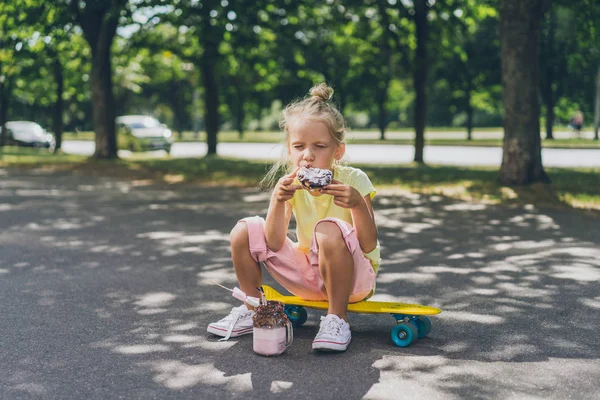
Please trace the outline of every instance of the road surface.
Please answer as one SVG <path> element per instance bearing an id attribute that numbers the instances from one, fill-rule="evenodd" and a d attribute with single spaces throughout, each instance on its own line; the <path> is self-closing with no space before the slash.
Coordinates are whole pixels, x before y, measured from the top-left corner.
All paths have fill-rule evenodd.
<path id="1" fill-rule="evenodd" d="M 424 158 L 426 163 L 444 165 L 471 166 L 501 166 L 502 149 L 497 147 L 445 146 L 426 146 L 424 150 Z M 407 145 L 352 144 L 347 146 L 345 160 L 350 163 L 381 164 L 404 164 L 412 162 L 414 157 L 414 146 Z M 580 167 L 595 168 L 600 167 L 600 149 L 568 149 L 546 148 L 541 151 L 544 167 Z M 282 145 L 273 143 L 219 143 L 217 149 L 218 154 L 223 156 L 253 159 L 264 159 L 273 160 L 279 158 L 282 152 Z M 205 143 L 184 142 L 174 144 L 171 153 L 173 157 L 200 157 L 206 155 L 207 147 Z M 92 155 L 94 150 L 94 141 L 65 141 L 62 148 L 66 153 L 84 155 Z M 132 153 L 128 151 L 120 151 L 119 155 L 126 158 Z M 164 152 L 160 151 L 151 153 L 158 157 L 164 156 Z"/>

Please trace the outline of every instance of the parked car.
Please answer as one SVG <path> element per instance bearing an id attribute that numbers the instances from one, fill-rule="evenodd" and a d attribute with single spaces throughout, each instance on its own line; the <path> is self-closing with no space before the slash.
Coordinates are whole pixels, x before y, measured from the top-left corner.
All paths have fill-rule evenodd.
<path id="1" fill-rule="evenodd" d="M 164 150 L 168 153 L 170 153 L 173 140 L 172 133 L 170 129 L 155 118 L 149 116 L 139 115 L 125 115 L 116 118 L 118 130 L 118 148 L 133 151 Z"/>
<path id="2" fill-rule="evenodd" d="M 55 144 L 53 135 L 49 133 L 38 124 L 30 121 L 10 121 L 6 123 L 7 133 L 6 139 L 8 145 L 32 147 L 53 148 Z"/>

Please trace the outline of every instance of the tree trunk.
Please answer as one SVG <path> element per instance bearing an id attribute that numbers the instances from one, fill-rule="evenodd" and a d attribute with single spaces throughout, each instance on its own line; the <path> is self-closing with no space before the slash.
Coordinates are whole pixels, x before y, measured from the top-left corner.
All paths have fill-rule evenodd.
<path id="1" fill-rule="evenodd" d="M 205 118 L 205 128 L 207 135 L 207 146 L 208 148 L 207 155 L 217 155 L 217 138 L 219 127 L 219 96 L 214 67 L 214 60 L 207 57 L 203 57 L 201 69 L 202 73 L 204 86 Z"/>
<path id="2" fill-rule="evenodd" d="M 90 46 L 92 55 L 90 81 L 92 96 L 92 109 L 93 125 L 95 133 L 95 158 L 110 159 L 118 158 L 117 151 L 115 99 L 112 89 L 112 72 L 110 54 L 111 46 L 117 29 L 120 11 L 126 4 L 125 0 L 112 1 L 108 4 L 104 3 L 90 4 L 74 0 L 70 0 L 69 4 L 83 32 L 85 38 Z"/>
<path id="3" fill-rule="evenodd" d="M 238 136 L 240 140 L 243 139 L 244 133 L 244 128 L 245 112 L 244 108 L 245 96 L 240 83 L 238 79 L 234 79 L 234 84 L 236 95 L 234 100 L 233 98 L 234 103 L 235 123 L 235 127 L 238 132 Z"/>
<path id="4" fill-rule="evenodd" d="M 390 44 L 390 27 L 389 17 L 387 11 L 387 6 L 384 2 L 380 1 L 377 3 L 381 21 L 380 25 L 382 29 L 381 42 L 381 59 L 382 65 L 380 74 L 381 74 L 380 82 L 378 84 L 376 94 L 376 98 L 378 109 L 378 126 L 380 130 L 380 140 L 385 140 L 385 133 L 387 126 L 387 110 L 386 106 L 389 95 L 389 87 L 392 76 L 392 52 Z"/>
<path id="5" fill-rule="evenodd" d="M 600 114 L 600 66 L 599 64 L 596 79 L 596 88 L 595 101 L 594 124 L 594 140 L 599 140 L 599 136 Z"/>
<path id="6" fill-rule="evenodd" d="M 472 140 L 473 117 L 473 111 L 474 113 L 473 107 L 471 103 L 471 95 L 469 90 L 467 93 L 466 99 L 467 105 L 466 109 L 467 117 L 467 140 L 470 141 Z"/>
<path id="7" fill-rule="evenodd" d="M 541 156 L 541 143 L 539 117 L 540 113 L 539 100 L 539 47 L 542 17 L 550 2 L 542 0 L 502 0 L 500 8 L 500 17 L 501 61 L 504 103 L 504 113 L 503 122 L 504 128 L 503 157 L 500 172 L 500 180 L 503 184 L 514 185 L 523 185 L 538 182 L 550 182 L 543 168 Z"/>
<path id="8" fill-rule="evenodd" d="M 200 137 L 200 89 L 197 87 L 195 87 L 192 94 L 192 110 L 193 108 L 192 117 L 192 127 L 195 139 L 198 140 Z"/>
<path id="9" fill-rule="evenodd" d="M 378 125 L 380 132 L 380 140 L 385 140 L 385 133 L 387 122 L 386 124 L 387 116 L 387 111 L 385 105 L 385 100 L 378 98 Z"/>
<path id="10" fill-rule="evenodd" d="M 110 51 L 108 46 L 92 52 L 91 80 L 92 102 L 93 111 L 92 113 L 95 136 L 95 149 L 94 158 L 111 159 L 118 158 L 117 153 L 116 129 L 115 122 L 116 116 L 112 86 Z"/>
<path id="11" fill-rule="evenodd" d="M 54 153 L 60 152 L 62 146 L 63 124 L 64 101 L 63 97 L 64 91 L 64 81 L 63 68 L 57 54 L 54 54 L 54 76 L 57 87 L 56 92 L 57 99 L 54 105 L 53 120 L 53 130 L 55 137 L 55 146 Z"/>
<path id="12" fill-rule="evenodd" d="M 200 67 L 204 88 L 204 118 L 205 128 L 207 135 L 207 155 L 217 155 L 217 137 L 220 123 L 219 106 L 220 103 L 216 69 L 219 59 L 219 45 L 222 39 L 216 27 L 211 26 L 209 18 L 203 18 L 201 26 L 201 34 L 199 38 L 200 44 L 204 50 L 200 62 Z"/>
<path id="13" fill-rule="evenodd" d="M 5 80 L 0 80 L 0 130 L 1 128 L 0 137 L 0 147 L 6 146 L 7 131 L 6 126 L 8 111 L 9 102 L 8 87 L 8 82 Z"/>
<path id="14" fill-rule="evenodd" d="M 554 93 L 553 89 L 555 65 L 554 58 L 554 44 L 556 25 L 556 10 L 550 10 L 548 36 L 546 41 L 542 41 L 542 45 L 546 45 L 545 52 L 547 56 L 545 60 L 544 71 L 544 78 L 542 82 L 542 96 L 545 104 L 546 112 L 546 139 L 553 140 L 554 106 Z"/>
<path id="15" fill-rule="evenodd" d="M 186 101 L 184 92 L 186 83 L 185 81 L 171 80 L 169 83 L 169 92 L 165 95 L 173 113 L 173 122 L 172 131 L 177 134 L 179 140 L 183 140 L 183 127 L 186 113 L 185 106 Z"/>
<path id="16" fill-rule="evenodd" d="M 415 152 L 414 161 L 420 163 L 424 163 L 423 152 L 424 154 L 424 135 L 426 119 L 426 86 L 428 66 L 426 43 L 428 34 L 427 30 L 427 7 L 426 0 L 414 0 L 415 13 L 414 18 L 416 26 L 416 33 L 417 43 L 414 66 L 413 83 L 416 95 L 415 100 L 414 120 L 415 128 Z"/>

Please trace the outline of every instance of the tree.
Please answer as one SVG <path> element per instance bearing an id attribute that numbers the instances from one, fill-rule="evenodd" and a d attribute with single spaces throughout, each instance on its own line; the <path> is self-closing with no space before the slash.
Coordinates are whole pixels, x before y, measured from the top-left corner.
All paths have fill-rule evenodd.
<path id="1" fill-rule="evenodd" d="M 556 99 L 555 78 L 559 61 L 556 52 L 556 46 L 557 14 L 556 7 L 552 7 L 544 22 L 544 26 L 543 37 L 541 43 L 541 60 L 543 71 L 541 78 L 541 92 L 542 98 L 545 104 L 546 112 L 546 139 L 553 139 L 554 109 Z"/>
<path id="2" fill-rule="evenodd" d="M 427 51 L 428 24 L 427 17 L 428 8 L 426 0 L 414 0 L 414 20 L 416 28 L 416 43 L 415 56 L 413 68 L 413 82 L 416 96 L 415 99 L 414 119 L 415 129 L 415 152 L 414 161 L 420 163 L 424 162 L 423 154 L 424 152 L 424 135 L 426 122 L 427 108 L 427 97 L 426 89 L 428 66 L 429 65 Z"/>
<path id="3" fill-rule="evenodd" d="M 83 31 L 84 36 L 91 49 L 91 71 L 90 82 L 92 94 L 93 114 L 93 123 L 95 134 L 95 149 L 94 158 L 117 158 L 117 145 L 115 119 L 116 115 L 112 81 L 111 48 L 122 12 L 126 10 L 127 0 L 89 0 L 85 1 L 69 0 L 69 5 L 72 15 Z"/>
<path id="4" fill-rule="evenodd" d="M 28 44 L 31 37 L 32 29 L 25 22 L 28 14 L 21 12 L 21 7 L 30 5 L 28 0 L 18 5 L 16 0 L 10 1 L 0 2 L 0 130 L 0 146 L 4 146 L 6 142 L 6 136 L 7 130 L 5 126 L 8 118 L 8 113 L 13 91 L 16 86 L 16 82 L 24 65 L 31 64 L 31 58 L 29 54 L 25 55 L 28 51 Z"/>
<path id="5" fill-rule="evenodd" d="M 64 6 L 58 9 L 48 6 L 42 0 L 39 4 L 40 14 L 31 9 L 28 13 L 31 17 L 31 24 L 45 37 L 39 41 L 41 46 L 39 65 L 38 78 L 44 81 L 43 89 L 36 91 L 36 97 L 41 98 L 52 104 L 52 131 L 55 137 L 55 143 L 54 153 L 61 152 L 63 131 L 65 123 L 64 116 L 67 102 L 72 95 L 72 87 L 75 82 L 74 76 L 76 71 L 82 72 L 80 68 L 73 68 L 77 65 L 88 62 L 86 46 L 81 31 L 73 22 Z M 44 72 L 53 79 L 49 80 L 44 76 Z"/>
<path id="6" fill-rule="evenodd" d="M 505 184 L 520 185 L 549 181 L 542 164 L 541 152 L 539 90 L 540 67 L 539 62 L 539 48 L 542 18 L 550 5 L 550 0 L 502 0 L 500 4 L 500 24 L 501 62 L 504 102 L 504 135 L 502 164 L 500 170 L 500 181 Z"/>

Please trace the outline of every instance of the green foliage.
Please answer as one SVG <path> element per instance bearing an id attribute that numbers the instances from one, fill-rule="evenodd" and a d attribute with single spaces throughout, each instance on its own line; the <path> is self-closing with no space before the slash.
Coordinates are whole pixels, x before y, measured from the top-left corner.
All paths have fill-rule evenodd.
<path id="1" fill-rule="evenodd" d="M 414 91 L 412 85 L 412 55 L 416 44 L 411 2 L 363 0 L 236 1 L 206 0 L 113 0 L 110 18 L 118 17 L 119 28 L 112 48 L 113 80 L 118 115 L 133 113 L 151 113 L 179 131 L 193 129 L 195 117 L 205 105 L 201 62 L 209 47 L 215 45 L 216 53 L 209 54 L 215 67 L 219 92 L 218 99 L 223 126 L 241 131 L 260 126 L 260 120 L 271 113 L 274 102 L 283 104 L 305 95 L 312 84 L 325 80 L 336 89 L 335 98 L 354 127 L 375 127 L 378 122 L 379 104 L 383 102 L 386 112 L 385 124 L 393 128 L 412 126 Z M 92 50 L 73 16 L 72 2 L 60 0 L 6 0 L 0 3 L 0 72 L 10 90 L 9 119 L 34 119 L 46 126 L 50 123 L 52 106 L 57 97 L 53 59 L 61 62 L 65 83 L 65 121 L 68 129 L 90 129 L 92 109 L 89 85 Z M 499 65 L 498 15 L 495 1 L 453 0 L 429 2 L 429 48 L 430 70 L 427 123 L 431 126 L 465 126 L 470 108 L 474 126 L 499 125 L 502 117 L 502 92 Z M 598 19 L 600 11 L 593 0 L 570 1 L 556 0 L 553 5 L 557 20 L 555 51 L 542 65 L 554 65 L 557 123 L 565 123 L 576 109 L 582 109 L 588 122 L 593 106 L 595 73 L 600 60 Z M 102 1 L 77 2 L 79 15 L 89 17 L 109 3 Z M 549 33 L 546 20 L 544 34 Z"/>

